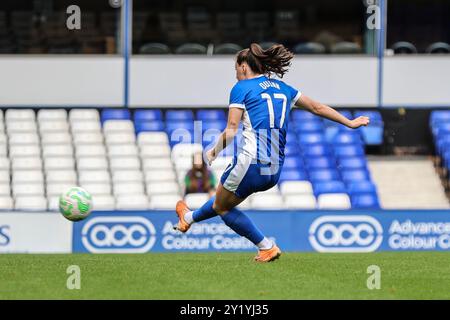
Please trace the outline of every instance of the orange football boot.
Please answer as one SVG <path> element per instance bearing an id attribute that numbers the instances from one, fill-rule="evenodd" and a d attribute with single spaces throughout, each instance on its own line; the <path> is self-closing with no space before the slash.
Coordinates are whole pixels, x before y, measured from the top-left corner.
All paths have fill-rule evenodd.
<path id="1" fill-rule="evenodd" d="M 270 262 L 275 260 L 279 258 L 281 254 L 281 251 L 274 243 L 271 249 L 261 250 L 259 250 L 258 255 L 253 259 L 257 262 Z"/>
<path id="2" fill-rule="evenodd" d="M 178 224 L 174 228 L 184 233 L 187 232 L 190 227 L 190 223 L 189 225 L 184 219 L 185 214 L 190 211 L 186 203 L 182 200 L 181 200 L 177 202 L 176 207 L 176 212 L 178 216 L 179 220 Z"/>

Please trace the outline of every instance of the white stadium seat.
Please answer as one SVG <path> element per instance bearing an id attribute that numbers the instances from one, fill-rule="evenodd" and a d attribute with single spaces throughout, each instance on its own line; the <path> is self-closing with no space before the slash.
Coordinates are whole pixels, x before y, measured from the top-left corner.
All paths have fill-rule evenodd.
<path id="1" fill-rule="evenodd" d="M 151 170 L 145 171 L 145 181 L 147 182 L 168 181 L 174 181 L 176 180 L 176 176 L 175 172 L 171 169 L 161 169 L 159 170 Z"/>
<path id="2" fill-rule="evenodd" d="M 7 145 L 5 144 L 0 144 L 0 156 L 6 156 L 8 152 L 7 151 Z"/>
<path id="3" fill-rule="evenodd" d="M 0 144 L 7 144 L 8 140 L 6 134 L 2 132 L 0 132 Z"/>
<path id="4" fill-rule="evenodd" d="M 50 171 L 46 173 L 46 182 L 49 183 L 67 183 L 76 185 L 77 179 L 77 175 L 75 171 L 73 170 L 59 170 L 57 171 Z"/>
<path id="5" fill-rule="evenodd" d="M 65 192 L 74 186 L 72 185 L 74 184 L 66 183 L 47 183 L 46 188 L 46 193 L 48 197 L 55 196 L 59 196 L 64 192 Z"/>
<path id="6" fill-rule="evenodd" d="M 110 195 L 112 190 L 111 185 L 110 183 L 84 183 L 80 185 L 83 188 L 87 191 L 94 196 L 97 195 Z"/>
<path id="7" fill-rule="evenodd" d="M 45 197 L 41 196 L 20 196 L 15 198 L 15 209 L 18 210 L 28 210 L 43 211 L 47 210 L 47 200 Z"/>
<path id="8" fill-rule="evenodd" d="M 124 145 L 110 145 L 108 148 L 108 153 L 109 157 L 118 157 L 129 156 L 133 156 L 137 157 L 138 155 L 138 149 L 135 144 L 131 144 L 127 145 L 123 144 Z"/>
<path id="9" fill-rule="evenodd" d="M 33 121 L 35 120 L 35 113 L 33 109 L 10 109 L 6 110 L 5 118 L 6 122 L 17 121 L 17 120 L 22 121 L 24 120 Z"/>
<path id="10" fill-rule="evenodd" d="M 0 133 L 4 133 L 5 131 L 5 126 L 3 122 L 1 120 L 0 123 Z"/>
<path id="11" fill-rule="evenodd" d="M 111 181 L 110 174 L 108 170 L 89 170 L 87 171 L 79 171 L 79 180 L 80 184 L 91 183 L 110 183 Z"/>
<path id="12" fill-rule="evenodd" d="M 110 166 L 112 171 L 119 170 L 132 170 L 132 169 L 136 170 L 140 169 L 141 164 L 139 158 L 135 157 L 122 157 L 120 158 L 111 158 L 110 161 Z"/>
<path id="13" fill-rule="evenodd" d="M 78 132 L 80 133 L 73 133 L 73 141 L 75 145 L 86 144 L 103 144 L 103 136 L 102 134 L 98 132 L 88 133 Z"/>
<path id="14" fill-rule="evenodd" d="M 52 196 L 47 198 L 48 200 L 48 210 L 51 211 L 58 211 L 59 209 L 59 196 Z"/>
<path id="15" fill-rule="evenodd" d="M 190 193 L 192 194 L 187 194 L 184 198 L 185 201 L 187 205 L 190 209 L 195 209 L 193 210 L 200 208 L 210 197 L 208 193 Z"/>
<path id="16" fill-rule="evenodd" d="M 10 177 L 10 172 L 5 170 L 0 170 L 0 183 L 9 183 L 11 178 Z"/>
<path id="17" fill-rule="evenodd" d="M 104 122 L 103 126 L 103 130 L 106 136 L 107 135 L 113 133 L 130 133 L 134 134 L 135 131 L 133 122 L 130 120 L 108 120 Z"/>
<path id="18" fill-rule="evenodd" d="M 97 132 L 101 132 L 101 127 L 99 122 L 97 121 L 74 121 L 76 122 L 71 122 L 71 131 L 74 135 L 76 133 Z"/>
<path id="19" fill-rule="evenodd" d="M 193 154 L 197 152 L 202 152 L 203 148 L 201 144 L 195 144 L 179 143 L 174 146 L 172 150 L 172 153 L 171 157 L 174 162 L 178 159 L 181 158 L 188 158 L 192 159 Z"/>
<path id="20" fill-rule="evenodd" d="M 77 159 L 77 167 L 79 171 L 90 170 L 104 170 L 108 168 L 108 162 L 106 158 L 104 157 L 81 157 Z"/>
<path id="21" fill-rule="evenodd" d="M 309 181 L 286 181 L 281 184 L 280 189 L 280 190 L 283 195 L 289 195 L 308 194 L 313 194 L 313 190 L 312 185 Z"/>
<path id="22" fill-rule="evenodd" d="M 283 199 L 280 195 L 274 194 L 267 194 L 263 192 L 259 193 L 257 193 L 251 196 L 250 201 L 251 201 L 251 205 L 253 209 L 280 209 L 284 208 L 284 204 Z"/>
<path id="23" fill-rule="evenodd" d="M 164 132 L 143 132 L 139 134 L 137 138 L 139 147 L 140 146 L 147 145 L 167 145 L 169 144 L 169 140 L 167 134 Z"/>
<path id="24" fill-rule="evenodd" d="M 135 134 L 133 133 L 110 133 L 112 134 L 105 135 L 105 140 L 107 145 L 120 144 L 135 144 L 136 140 Z"/>
<path id="25" fill-rule="evenodd" d="M 103 143 L 101 144 L 86 144 L 76 145 L 75 148 L 75 154 L 77 158 L 80 157 L 90 157 L 94 156 L 101 157 L 105 157 L 107 153 L 106 154 L 106 149 Z"/>
<path id="26" fill-rule="evenodd" d="M 22 170 L 42 170 L 43 166 L 42 160 L 40 156 L 33 156 L 31 157 L 19 157 L 15 158 L 12 162 L 12 169 L 13 171 Z"/>
<path id="27" fill-rule="evenodd" d="M 289 195 L 285 196 L 284 200 L 286 208 L 291 209 L 315 209 L 316 207 L 316 199 L 314 195 L 310 194 L 299 194 L 297 195 Z"/>
<path id="28" fill-rule="evenodd" d="M 319 209 L 350 209 L 351 205 L 350 200 L 347 194 L 343 193 L 336 193 L 332 194 L 320 194 L 317 200 Z"/>
<path id="29" fill-rule="evenodd" d="M 44 176 L 42 171 L 33 170 L 29 170 L 27 171 L 13 171 L 12 176 L 12 182 L 13 184 L 20 183 L 43 183 L 44 181 Z"/>
<path id="30" fill-rule="evenodd" d="M 70 122 L 77 121 L 99 121 L 99 114 L 98 110 L 94 109 L 71 109 L 69 113 L 69 118 Z"/>
<path id="31" fill-rule="evenodd" d="M 175 167 L 177 171 L 182 170 L 187 170 L 191 169 L 193 164 L 193 160 L 192 158 L 182 157 L 180 158 L 178 158 L 174 161 Z"/>
<path id="32" fill-rule="evenodd" d="M 149 209 L 149 199 L 144 195 L 123 195 L 125 196 L 121 196 L 117 197 L 116 204 L 116 209 L 121 210 L 145 210 Z"/>
<path id="33" fill-rule="evenodd" d="M 264 194 L 273 194 L 280 195 L 280 190 L 278 186 L 279 185 L 276 185 L 271 188 L 265 191 L 264 190 Z"/>
<path id="34" fill-rule="evenodd" d="M 140 153 L 142 158 L 161 158 L 159 157 L 169 158 L 171 153 L 170 146 L 166 145 L 142 145 L 140 148 Z"/>
<path id="35" fill-rule="evenodd" d="M 180 199 L 179 195 L 176 195 L 170 194 L 168 195 L 163 195 L 151 196 L 150 201 L 150 207 L 153 209 L 170 210 L 174 211 L 176 204 Z"/>
<path id="36" fill-rule="evenodd" d="M 69 156 L 73 156 L 73 150 L 72 145 L 69 145 L 59 144 L 57 145 L 44 145 L 43 148 L 42 153 L 44 158 L 50 157 Z"/>
<path id="37" fill-rule="evenodd" d="M 151 196 L 155 195 L 168 194 L 173 194 L 178 195 L 180 190 L 178 184 L 175 182 L 151 182 L 146 185 L 147 190 L 147 194 Z"/>
<path id="38" fill-rule="evenodd" d="M 44 167 L 46 171 L 53 170 L 63 170 L 74 169 L 75 167 L 75 160 L 71 157 L 50 157 L 44 159 Z"/>
<path id="39" fill-rule="evenodd" d="M 13 133 L 9 135 L 9 144 L 12 145 L 37 145 L 41 142 L 37 133 Z"/>
<path id="40" fill-rule="evenodd" d="M 0 183 L 0 195 L 5 196 L 6 194 L 8 197 L 11 193 L 11 188 L 9 180 L 8 182 L 6 182 Z"/>
<path id="41" fill-rule="evenodd" d="M 41 136 L 41 141 L 42 145 L 63 144 L 72 144 L 72 137 L 69 133 L 65 133 L 59 132 L 61 133 L 50 132 L 46 132 L 48 133 L 42 133 Z"/>
<path id="42" fill-rule="evenodd" d="M 9 196 L 0 196 L 0 210 L 12 210 L 14 206 L 13 201 L 13 199 Z"/>
<path id="43" fill-rule="evenodd" d="M 45 193 L 44 188 L 44 184 L 42 183 L 13 183 L 12 186 L 12 191 L 14 196 L 27 196 L 44 195 Z"/>
<path id="44" fill-rule="evenodd" d="M 40 146 L 38 145 L 12 145 L 14 146 L 10 146 L 10 148 L 9 152 L 10 158 L 20 157 L 39 156 L 40 156 L 41 152 Z"/>
<path id="45" fill-rule="evenodd" d="M 237 206 L 238 209 L 241 210 L 247 210 L 252 209 L 252 207 L 251 202 L 249 198 L 246 199 Z"/>
<path id="46" fill-rule="evenodd" d="M 144 171 L 154 170 L 167 169 L 173 169 L 172 163 L 170 159 L 158 158 L 154 159 L 149 158 L 145 159 L 142 159 L 143 163 L 143 167 Z"/>
<path id="47" fill-rule="evenodd" d="M 32 122 L 28 121 L 10 121 L 12 122 L 7 122 L 7 126 L 6 127 L 8 134 L 17 133 L 24 133 L 37 132 L 37 127 L 35 122 L 33 120 Z"/>
<path id="48" fill-rule="evenodd" d="M 63 121 L 67 120 L 67 113 L 65 109 L 40 109 L 37 114 L 37 118 L 39 122 L 44 121 L 65 120 Z"/>
<path id="49" fill-rule="evenodd" d="M 4 156 L 0 156 L 0 170 L 9 170 L 10 168 L 10 160 Z"/>
<path id="50" fill-rule="evenodd" d="M 132 182 L 143 182 L 143 174 L 141 170 L 137 170 L 136 169 L 132 170 L 117 170 L 112 173 L 112 179 L 113 183 Z"/>
<path id="51" fill-rule="evenodd" d="M 143 183 L 135 182 L 120 182 L 122 183 L 117 183 L 113 184 L 113 193 L 117 196 L 121 195 L 138 194 L 145 194 L 144 187 Z"/>
<path id="52" fill-rule="evenodd" d="M 96 195 L 92 200 L 93 206 L 93 210 L 114 210 L 115 208 L 115 200 L 113 196 L 109 195 Z"/>
<path id="53" fill-rule="evenodd" d="M 56 121 L 44 121 L 39 123 L 39 131 L 41 134 L 46 133 L 68 133 L 69 131 L 69 127 L 68 123 L 64 120 L 58 120 Z"/>

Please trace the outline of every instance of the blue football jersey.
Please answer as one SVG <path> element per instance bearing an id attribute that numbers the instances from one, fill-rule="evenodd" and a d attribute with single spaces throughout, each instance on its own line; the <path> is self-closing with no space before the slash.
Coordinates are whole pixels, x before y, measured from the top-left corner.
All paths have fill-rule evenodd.
<path id="1" fill-rule="evenodd" d="M 242 139 L 240 143 L 238 153 L 243 153 L 261 163 L 265 164 L 277 162 L 282 164 L 284 160 L 284 151 L 289 119 L 289 114 L 292 107 L 301 96 L 301 92 L 288 85 L 281 80 L 269 78 L 266 76 L 262 75 L 258 77 L 239 81 L 235 85 L 231 90 L 229 104 L 229 108 L 240 108 L 244 110 Z"/>

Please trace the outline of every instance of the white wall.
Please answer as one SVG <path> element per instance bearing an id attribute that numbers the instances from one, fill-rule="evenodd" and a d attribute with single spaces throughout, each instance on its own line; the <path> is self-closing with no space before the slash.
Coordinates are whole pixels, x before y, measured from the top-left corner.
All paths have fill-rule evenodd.
<path id="1" fill-rule="evenodd" d="M 26 56 L 22 55 L 10 56 L 0 55 L 0 107 L 21 106 L 122 106 L 124 99 L 124 68 L 123 59 L 118 56 L 74 56 L 60 55 Z M 233 56 L 198 57 L 194 56 L 133 56 L 130 62 L 130 105 L 136 107 L 215 107 L 227 105 L 229 92 L 235 81 Z M 290 71 L 285 77 L 285 81 L 297 87 L 307 95 L 334 106 L 353 107 L 377 106 L 377 61 L 376 57 L 354 56 L 297 56 Z M 384 61 L 383 86 L 383 106 L 431 106 L 450 105 L 450 56 L 417 56 L 386 57 Z"/>
<path id="2" fill-rule="evenodd" d="M 414 106 L 450 106 L 450 56 L 409 56 L 385 57 L 384 62 L 383 87 L 383 106 L 403 106 L 407 105 Z"/>
<path id="3" fill-rule="evenodd" d="M 191 106 L 214 107 L 227 105 L 229 92 L 236 81 L 235 76 L 233 56 L 219 57 L 195 57 L 165 56 L 153 57 L 136 56 L 131 59 L 130 68 L 130 104 L 137 107 L 148 106 Z M 333 57 L 329 56 L 311 57 L 296 57 L 290 72 L 284 77 L 285 81 L 298 88 L 306 94 L 328 104 L 347 106 L 375 106 L 377 102 L 377 59 L 372 57 Z"/>
<path id="4" fill-rule="evenodd" d="M 49 56 L 0 56 L 0 106 L 28 105 L 33 106 L 119 106 L 123 105 L 123 61 L 122 57 L 100 56 Z"/>

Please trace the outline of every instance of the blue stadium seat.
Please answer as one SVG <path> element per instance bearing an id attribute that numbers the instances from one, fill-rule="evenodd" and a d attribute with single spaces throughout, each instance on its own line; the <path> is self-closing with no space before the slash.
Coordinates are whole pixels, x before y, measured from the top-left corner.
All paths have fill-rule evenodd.
<path id="1" fill-rule="evenodd" d="M 370 123 L 369 126 L 360 128 L 357 130 L 361 130 L 362 137 L 366 145 L 379 145 L 383 144 L 383 138 L 384 126 L 382 123 L 376 124 L 378 123 Z"/>
<path id="2" fill-rule="evenodd" d="M 308 121 L 304 122 L 300 121 L 295 124 L 295 131 L 300 134 L 303 133 L 323 133 L 324 129 L 323 123 L 318 121 Z"/>
<path id="3" fill-rule="evenodd" d="M 350 195 L 363 194 L 368 193 L 372 193 L 376 194 L 377 193 L 377 189 L 375 185 L 372 181 L 355 181 L 348 183 L 348 191 Z"/>
<path id="4" fill-rule="evenodd" d="M 166 113 L 165 117 L 167 121 L 192 121 L 194 120 L 194 116 L 192 111 L 190 110 L 168 110 Z"/>
<path id="5" fill-rule="evenodd" d="M 301 134 L 298 136 L 300 145 L 301 144 L 307 145 L 310 144 L 318 144 L 325 143 L 325 138 L 323 134 L 315 133 L 307 133 L 305 134 Z"/>
<path id="6" fill-rule="evenodd" d="M 226 122 L 226 116 L 225 111 L 221 110 L 214 109 L 212 110 L 201 110 L 197 111 L 197 120 L 225 120 Z"/>
<path id="7" fill-rule="evenodd" d="M 450 151 L 450 135 L 444 135 L 439 137 L 436 143 L 436 146 L 437 152 L 440 156 L 441 155 L 447 151 Z"/>
<path id="8" fill-rule="evenodd" d="M 149 131 L 164 131 L 165 127 L 163 122 L 161 121 L 140 121 L 135 123 L 135 129 L 136 133 L 144 132 Z"/>
<path id="9" fill-rule="evenodd" d="M 284 161 L 283 169 L 299 169 L 304 168 L 304 164 L 301 158 L 299 157 L 286 157 Z"/>
<path id="10" fill-rule="evenodd" d="M 343 182 L 336 180 L 332 180 L 334 181 L 318 182 L 313 184 L 313 187 L 314 193 L 316 197 L 320 195 L 320 194 L 333 193 L 346 193 L 347 191 Z"/>
<path id="11" fill-rule="evenodd" d="M 301 151 L 304 157 L 327 156 L 333 154 L 331 149 L 328 145 L 324 144 L 314 144 L 316 145 L 311 145 L 301 146 Z"/>
<path id="12" fill-rule="evenodd" d="M 134 121 L 136 122 L 143 121 L 162 120 L 162 111 L 158 109 L 142 109 L 140 110 L 136 110 L 134 113 Z"/>
<path id="13" fill-rule="evenodd" d="M 291 169 L 282 169 L 278 183 L 280 184 L 285 181 L 293 181 L 304 180 L 308 180 L 308 175 L 305 170 Z"/>
<path id="14" fill-rule="evenodd" d="M 291 119 L 294 121 L 292 122 L 309 121 L 322 121 L 321 118 L 307 111 L 302 110 L 294 109 L 292 113 L 291 114 Z"/>
<path id="15" fill-rule="evenodd" d="M 335 155 L 339 158 L 348 157 L 361 157 L 365 155 L 364 150 L 360 145 L 345 145 L 341 146 L 335 146 L 334 151 Z"/>
<path id="16" fill-rule="evenodd" d="M 327 169 L 321 169 L 319 170 L 309 171 L 310 180 L 314 183 L 318 182 L 322 182 L 336 180 L 340 180 L 340 176 L 337 170 Z"/>
<path id="17" fill-rule="evenodd" d="M 328 157 L 305 157 L 305 163 L 306 167 L 310 170 L 323 169 L 336 169 L 336 162 L 334 158 Z"/>
<path id="18" fill-rule="evenodd" d="M 332 142 L 335 145 L 341 145 L 352 144 L 354 145 L 361 144 L 361 139 L 359 135 L 355 133 L 341 132 L 342 133 L 338 133 L 334 138 Z"/>
<path id="19" fill-rule="evenodd" d="M 370 176 L 368 171 L 366 170 L 344 170 L 342 171 L 341 172 L 342 178 L 345 183 L 349 183 L 355 181 L 368 181 L 370 180 Z"/>
<path id="20" fill-rule="evenodd" d="M 178 129 L 185 129 L 191 131 L 195 130 L 194 129 L 194 123 L 191 121 L 168 121 L 170 122 L 166 122 L 166 127 L 168 131 L 172 131 Z"/>
<path id="21" fill-rule="evenodd" d="M 372 193 L 369 193 L 365 194 L 360 194 L 352 196 L 351 195 L 351 200 L 352 208 L 355 209 L 379 209 L 380 207 L 379 201 L 377 195 Z"/>
<path id="22" fill-rule="evenodd" d="M 298 141 L 296 133 L 292 131 L 288 131 L 286 137 L 287 144 L 288 143 L 298 143 Z"/>
<path id="23" fill-rule="evenodd" d="M 367 161 L 365 157 L 350 157 L 346 158 L 341 158 L 339 161 L 338 167 L 343 170 L 350 169 L 366 169 L 367 167 Z"/>
<path id="24" fill-rule="evenodd" d="M 202 131 L 204 132 L 208 130 L 213 129 L 217 130 L 222 131 L 226 128 L 226 121 L 220 120 L 212 120 L 210 121 L 202 121 L 201 123 L 202 127 Z"/>
<path id="25" fill-rule="evenodd" d="M 370 121 L 371 123 L 376 122 L 383 122 L 383 120 L 380 112 L 376 111 L 368 110 L 356 110 L 354 113 L 354 118 L 360 117 L 361 116 L 365 116 L 370 118 Z"/>
<path id="26" fill-rule="evenodd" d="M 436 123 L 432 129 L 433 135 L 438 138 L 438 137 L 446 135 L 450 135 L 450 122 L 438 122 L 440 123 Z"/>
<path id="27" fill-rule="evenodd" d="M 108 120 L 126 120 L 131 119 L 130 115 L 130 111 L 128 109 L 118 108 L 117 109 L 111 108 L 106 108 L 108 109 L 103 109 L 101 113 L 101 122 L 103 123 Z"/>
<path id="28" fill-rule="evenodd" d="M 297 144 L 293 143 L 290 143 L 285 146 L 284 153 L 286 157 L 290 157 L 294 156 L 298 157 L 300 154 L 300 149 Z"/>
<path id="29" fill-rule="evenodd" d="M 431 127 L 433 127 L 439 123 L 446 122 L 450 122 L 450 110 L 436 110 L 431 112 L 429 123 Z"/>

